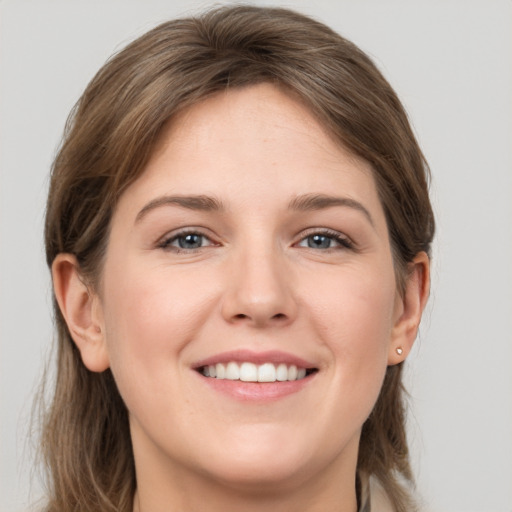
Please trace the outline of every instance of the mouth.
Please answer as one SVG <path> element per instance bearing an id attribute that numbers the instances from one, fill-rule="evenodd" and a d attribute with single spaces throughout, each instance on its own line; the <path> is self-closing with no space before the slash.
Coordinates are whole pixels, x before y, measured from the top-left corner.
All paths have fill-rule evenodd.
<path id="1" fill-rule="evenodd" d="M 240 349 L 215 355 L 197 362 L 193 367 L 197 375 L 210 389 L 245 403 L 251 402 L 260 404 L 274 401 L 298 393 L 312 383 L 320 368 L 314 363 L 290 353 L 274 350 L 262 352 L 255 352 L 251 350 Z"/>
<path id="2" fill-rule="evenodd" d="M 257 364 L 249 361 L 228 361 L 230 362 L 203 365 L 195 369 L 203 376 L 220 380 L 238 381 L 252 383 L 267 383 L 286 382 L 302 380 L 317 372 L 318 368 L 298 366 L 293 364 L 265 362 L 261 364 Z"/>

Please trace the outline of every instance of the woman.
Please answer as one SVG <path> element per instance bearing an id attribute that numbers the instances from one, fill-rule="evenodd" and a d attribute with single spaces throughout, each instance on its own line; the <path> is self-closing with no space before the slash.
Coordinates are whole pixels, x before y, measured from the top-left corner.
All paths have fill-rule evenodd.
<path id="1" fill-rule="evenodd" d="M 55 396 L 46 418 L 43 447 L 51 482 L 47 510 L 128 510 L 132 511 L 195 510 L 414 511 L 404 420 L 401 378 L 402 364 L 412 347 L 429 291 L 429 253 L 435 225 L 428 196 L 426 165 L 399 100 L 380 73 L 361 51 L 320 23 L 288 10 L 232 6 L 214 10 L 200 17 L 168 22 L 150 31 L 112 58 L 95 76 L 75 108 L 53 168 L 46 218 L 47 260 L 53 275 L 59 343 Z"/>

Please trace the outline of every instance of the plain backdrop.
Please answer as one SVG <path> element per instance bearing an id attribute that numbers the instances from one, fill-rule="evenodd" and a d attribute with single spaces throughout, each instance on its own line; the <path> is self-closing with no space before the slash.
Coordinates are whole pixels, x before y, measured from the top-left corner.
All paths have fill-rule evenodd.
<path id="1" fill-rule="evenodd" d="M 322 20 L 363 48 L 376 62 L 403 100 L 433 172 L 432 194 L 438 225 L 433 264 L 433 294 L 408 368 L 407 383 L 411 396 L 410 434 L 414 466 L 426 510 L 437 512 L 512 512 L 512 52 L 512 2 L 508 0 L 299 0 L 271 3 L 293 7 Z M 33 443 L 29 436 L 32 399 L 52 342 L 51 295 L 42 249 L 42 224 L 49 169 L 68 113 L 88 82 L 109 55 L 157 23 L 180 14 L 190 14 L 212 4 L 179 0 L 33 0 L 13 0 L 0 2 L 0 398 L 0 511 L 9 512 L 25 511 L 41 492 L 33 460 Z"/>

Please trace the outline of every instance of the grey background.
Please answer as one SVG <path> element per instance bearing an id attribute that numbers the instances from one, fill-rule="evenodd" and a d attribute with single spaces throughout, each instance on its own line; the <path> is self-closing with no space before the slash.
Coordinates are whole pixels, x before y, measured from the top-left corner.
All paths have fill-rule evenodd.
<path id="1" fill-rule="evenodd" d="M 512 512 L 512 71 L 511 0 L 303 0 L 278 2 L 318 17 L 359 45 L 373 57 L 403 99 L 434 174 L 432 196 L 439 223 L 434 255 L 432 296 L 406 375 L 411 398 L 410 437 L 418 484 L 429 512 Z M 0 511 L 24 511 L 41 493 L 33 461 L 33 442 L 28 439 L 31 404 L 52 341 L 51 296 L 42 247 L 42 223 L 48 171 L 69 111 L 91 77 L 110 54 L 158 22 L 208 6 L 208 2 L 167 1 L 16 0 L 0 2 L 0 464 Z"/>

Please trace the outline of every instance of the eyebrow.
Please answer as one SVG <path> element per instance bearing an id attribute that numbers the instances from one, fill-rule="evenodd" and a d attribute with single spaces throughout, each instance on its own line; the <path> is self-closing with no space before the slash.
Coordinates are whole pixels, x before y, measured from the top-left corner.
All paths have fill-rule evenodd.
<path id="1" fill-rule="evenodd" d="M 221 201 L 213 197 L 202 195 L 182 196 L 184 195 L 175 195 L 173 196 L 162 196 L 154 199 L 147 203 L 139 212 L 136 217 L 135 222 L 136 223 L 140 222 L 149 212 L 157 208 L 168 205 L 172 206 L 176 206 L 187 209 L 199 211 L 213 211 L 220 212 L 225 210 L 224 206 Z"/>
<path id="2" fill-rule="evenodd" d="M 136 216 L 135 223 L 139 222 L 151 211 L 163 206 L 176 206 L 187 209 L 199 211 L 214 212 L 221 212 L 225 211 L 225 207 L 221 201 L 213 197 L 204 195 L 174 195 L 172 196 L 161 196 L 152 200 L 145 205 Z M 368 210 L 359 201 L 345 197 L 332 196 L 323 194 L 306 194 L 295 197 L 288 203 L 288 209 L 298 211 L 305 211 L 320 210 L 338 206 L 352 208 L 363 213 L 373 227 L 374 225 L 373 218 Z"/>
<path id="3" fill-rule="evenodd" d="M 367 208 L 365 208 L 363 204 L 356 200 L 345 197 L 332 196 L 323 194 L 304 194 L 296 197 L 290 201 L 288 208 L 292 210 L 303 211 L 320 210 L 338 206 L 351 208 L 363 213 L 373 227 L 374 225 L 373 219 Z"/>

